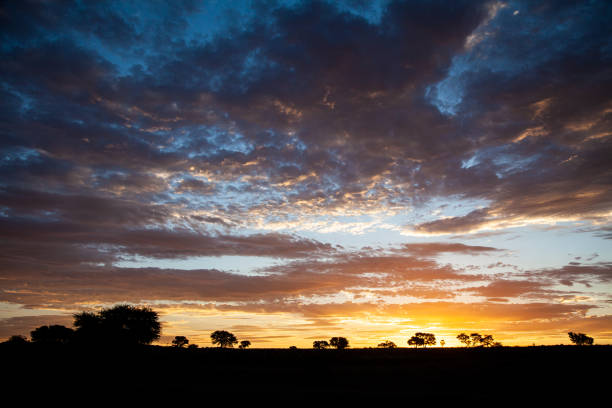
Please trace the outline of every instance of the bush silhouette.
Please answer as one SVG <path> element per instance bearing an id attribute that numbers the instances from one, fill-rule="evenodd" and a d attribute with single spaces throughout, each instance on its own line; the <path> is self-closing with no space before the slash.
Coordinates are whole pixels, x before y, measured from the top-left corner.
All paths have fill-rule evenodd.
<path id="1" fill-rule="evenodd" d="M 569 332 L 568 335 L 571 341 L 575 344 L 580 346 L 585 345 L 592 345 L 594 341 L 595 340 L 591 337 L 590 337 L 583 333 L 579 333 Z"/>
<path id="2" fill-rule="evenodd" d="M 147 307 L 137 307 L 129 305 L 118 305 L 111 308 L 103 309 L 97 313 L 84 312 L 74 315 L 74 325 L 77 329 L 76 336 L 78 341 L 89 343 L 97 343 L 120 344 L 124 345 L 149 344 L 160 337 L 161 325 L 158 320 L 158 313 Z"/>
<path id="3" fill-rule="evenodd" d="M 332 337 L 329 342 L 330 346 L 340 350 L 349 347 L 349 343 L 347 339 L 343 337 Z"/>
<path id="4" fill-rule="evenodd" d="M 11 335 L 5 342 L 5 343 L 16 344 L 24 344 L 28 343 L 28 341 L 26 337 L 22 335 Z"/>
<path id="5" fill-rule="evenodd" d="M 53 343 L 66 344 L 70 342 L 73 338 L 74 334 L 74 330 L 61 325 L 53 325 L 49 326 L 42 326 L 37 328 L 31 332 L 31 336 L 32 342 L 39 343 Z"/>
<path id="6" fill-rule="evenodd" d="M 244 349 L 248 348 L 251 344 L 252 343 L 248 340 L 243 340 L 242 342 L 241 340 L 239 347 L 240 349 Z"/>
<path id="7" fill-rule="evenodd" d="M 175 337 L 172 341 L 173 346 L 176 347 L 181 348 L 189 344 L 189 340 L 184 336 L 175 336 Z"/>
<path id="8" fill-rule="evenodd" d="M 211 339 L 213 344 L 217 344 L 220 348 L 233 347 L 238 341 L 234 334 L 227 331 L 221 330 L 223 331 L 216 331 L 211 334 Z"/>

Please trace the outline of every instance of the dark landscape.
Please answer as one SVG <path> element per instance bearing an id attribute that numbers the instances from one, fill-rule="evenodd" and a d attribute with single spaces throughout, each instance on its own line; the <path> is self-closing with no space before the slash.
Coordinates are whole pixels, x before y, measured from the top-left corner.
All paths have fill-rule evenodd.
<path id="1" fill-rule="evenodd" d="M 143 346 L 119 350 L 82 348 L 59 345 L 27 344 L 2 344 L 0 349 L 4 373 L 10 373 L 4 396 L 21 393 L 24 388 L 36 390 L 36 396 L 54 397 L 65 394 L 113 399 L 126 397 L 145 400 L 161 398 L 189 398 L 224 399 L 229 402 L 251 398 L 281 401 L 286 399 L 357 400 L 361 399 L 478 402 L 498 400 L 552 401 L 557 400 L 580 402 L 595 400 L 608 394 L 609 377 L 605 374 L 612 362 L 612 346 L 553 346 L 473 348 L 312 350 L 308 349 L 255 349 L 245 350 L 216 348 L 194 349 L 154 346 Z"/>

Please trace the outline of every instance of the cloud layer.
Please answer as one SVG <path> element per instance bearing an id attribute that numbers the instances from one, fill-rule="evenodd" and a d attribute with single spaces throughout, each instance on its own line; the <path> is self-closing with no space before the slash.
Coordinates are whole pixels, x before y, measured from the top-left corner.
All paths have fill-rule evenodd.
<path id="1" fill-rule="evenodd" d="M 0 5 L 0 243 L 0 300 L 13 304 L 64 310 L 114 302 L 181 301 L 251 310 L 308 314 L 322 303 L 341 314 L 342 301 L 356 306 L 355 314 L 384 308 L 387 315 L 419 313 L 428 301 L 458 317 L 476 303 L 493 316 L 516 316 L 516 322 L 576 317 L 583 313 L 606 314 L 610 279 L 609 251 L 596 262 L 528 268 L 470 268 L 448 262 L 449 257 L 509 257 L 503 245 L 436 242 L 381 242 L 364 247 L 323 239 L 314 233 L 366 234 L 373 231 L 418 236 L 485 233 L 524 226 L 581 223 L 577 233 L 608 240 L 612 214 L 612 36 L 607 26 L 612 17 L 610 2 L 434 1 L 382 1 L 368 5 L 353 1 L 255 2 L 234 7 L 193 1 L 162 3 L 103 3 L 19 1 Z M 279 263 L 247 276 L 213 267 L 189 270 L 117 265 L 129 259 L 169 260 L 227 256 L 273 257 Z M 530 318 L 519 316 L 519 304 L 539 304 Z"/>

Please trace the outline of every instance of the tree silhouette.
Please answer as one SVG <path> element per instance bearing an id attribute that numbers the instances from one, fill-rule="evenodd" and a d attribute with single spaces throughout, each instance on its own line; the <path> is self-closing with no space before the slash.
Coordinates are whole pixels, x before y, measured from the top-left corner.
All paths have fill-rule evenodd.
<path id="1" fill-rule="evenodd" d="M 408 344 L 410 345 L 414 345 L 416 349 L 416 347 L 421 346 L 425 347 L 428 345 L 435 345 L 436 343 L 435 335 L 431 333 L 424 333 L 418 332 L 412 337 L 408 340 Z"/>
<path id="2" fill-rule="evenodd" d="M 378 344 L 378 348 L 385 348 L 390 349 L 397 348 L 397 346 L 394 342 L 387 340 L 386 340 L 383 342 Z"/>
<path id="3" fill-rule="evenodd" d="M 313 341 L 313 348 L 316 349 L 325 349 L 331 346 L 330 345 L 326 340 L 315 340 L 317 341 Z"/>
<path id="4" fill-rule="evenodd" d="M 181 348 L 189 343 L 189 340 L 184 336 L 175 336 L 174 340 L 172 342 L 173 346 L 180 348 Z"/>
<path id="5" fill-rule="evenodd" d="M 443 339 L 441 339 L 440 342 L 441 347 L 444 347 L 445 345 L 445 340 Z"/>
<path id="6" fill-rule="evenodd" d="M 347 339 L 343 337 L 332 337 L 329 342 L 330 346 L 340 350 L 349 347 L 349 343 Z"/>
<path id="7" fill-rule="evenodd" d="M 414 345 L 416 349 L 419 346 L 424 346 L 424 339 L 415 335 L 416 336 L 412 336 L 407 342 L 408 345 Z"/>
<path id="8" fill-rule="evenodd" d="M 486 335 L 481 338 L 481 345 L 485 347 L 492 347 L 494 343 L 494 340 L 492 335 Z"/>
<path id="9" fill-rule="evenodd" d="M 240 349 L 244 349 L 248 348 L 251 344 L 252 343 L 248 340 L 243 340 L 242 342 L 241 340 L 239 347 Z"/>
<path id="10" fill-rule="evenodd" d="M 82 312 L 74 315 L 74 326 L 77 327 L 76 336 L 79 341 L 98 343 L 102 342 L 125 345 L 148 344 L 160 338 L 161 326 L 158 320 L 158 313 L 147 307 L 139 307 L 128 305 L 118 305 L 111 308 L 103 309 L 97 313 Z"/>
<path id="11" fill-rule="evenodd" d="M 462 333 L 458 335 L 457 338 L 460 342 L 464 344 L 468 347 L 470 346 L 470 338 L 467 334 L 463 333 Z"/>
<path id="12" fill-rule="evenodd" d="M 575 344 L 579 346 L 586 345 L 592 345 L 594 341 L 595 340 L 591 337 L 590 337 L 583 333 L 579 333 L 569 332 L 568 335 L 571 341 Z"/>
<path id="13" fill-rule="evenodd" d="M 470 336 L 471 340 L 471 344 L 474 348 L 475 347 L 481 344 L 482 340 L 482 336 L 478 333 L 471 333 Z"/>
<path id="14" fill-rule="evenodd" d="M 65 344 L 69 343 L 72 339 L 74 335 L 74 330 L 61 325 L 52 325 L 50 326 L 42 326 L 37 328 L 30 333 L 32 342 L 39 343 L 56 343 Z"/>
<path id="15" fill-rule="evenodd" d="M 220 348 L 233 347 L 234 344 L 238 343 L 238 341 L 234 334 L 224 330 L 218 331 L 213 332 L 210 336 L 213 344 L 217 344 Z"/>

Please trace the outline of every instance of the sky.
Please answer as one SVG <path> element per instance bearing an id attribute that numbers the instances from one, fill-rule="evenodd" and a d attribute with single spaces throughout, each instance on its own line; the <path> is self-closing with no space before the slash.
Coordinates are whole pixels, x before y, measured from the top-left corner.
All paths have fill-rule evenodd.
<path id="1" fill-rule="evenodd" d="M 611 1 L 271 1 L 70 1 L 14 0 L 0 6 L 0 340 L 48 324 L 72 325 L 72 314 L 124 303 L 150 307 L 160 313 L 163 346 L 180 334 L 201 346 L 210 346 L 210 332 L 225 329 L 258 347 L 311 347 L 313 340 L 345 336 L 353 347 L 370 347 L 388 339 L 403 347 L 414 332 L 430 332 L 454 347 L 459 332 L 489 334 L 505 345 L 569 344 L 568 331 L 587 333 L 599 344 L 612 344 L 612 29 Z"/>

